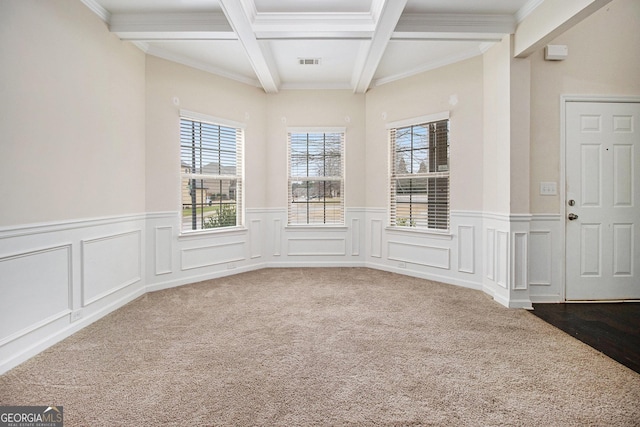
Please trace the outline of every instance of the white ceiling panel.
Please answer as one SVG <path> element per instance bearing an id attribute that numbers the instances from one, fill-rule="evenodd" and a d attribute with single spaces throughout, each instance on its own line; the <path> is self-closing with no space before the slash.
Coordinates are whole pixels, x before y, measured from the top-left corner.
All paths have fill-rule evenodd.
<path id="1" fill-rule="evenodd" d="M 354 67 L 362 42 L 357 40 L 280 40 L 269 42 L 272 54 L 284 87 L 307 87 L 312 88 L 329 87 L 348 88 L 350 84 Z M 319 59 L 319 65 L 300 65 L 299 59 Z"/>
<path id="2" fill-rule="evenodd" d="M 358 93 L 366 92 L 369 87 L 382 84 L 481 54 L 481 47 L 514 32 L 518 22 L 544 0 L 209 0 L 81 0 L 107 23 L 111 31 L 124 40 L 131 40 L 150 54 L 263 88 L 268 93 L 274 93 L 281 89 L 328 88 L 348 88 Z M 319 65 L 299 65 L 299 58 L 319 59 Z"/>
<path id="3" fill-rule="evenodd" d="M 279 0 L 254 0 L 255 7 L 258 13 L 368 13 L 371 9 L 372 0 Z"/>
<path id="4" fill-rule="evenodd" d="M 184 63 L 191 66 L 225 76 L 240 81 L 257 83 L 256 77 L 248 58 L 244 55 L 238 53 L 243 51 L 240 42 L 236 40 L 198 40 L 196 41 L 155 41 L 149 43 L 149 53 L 158 56 Z"/>
<path id="5" fill-rule="evenodd" d="M 403 78 L 476 56 L 481 54 L 482 43 L 471 41 L 452 41 L 444 43 L 440 41 L 397 41 L 391 40 L 387 46 L 387 48 L 374 77 L 374 81 L 377 85 Z"/>

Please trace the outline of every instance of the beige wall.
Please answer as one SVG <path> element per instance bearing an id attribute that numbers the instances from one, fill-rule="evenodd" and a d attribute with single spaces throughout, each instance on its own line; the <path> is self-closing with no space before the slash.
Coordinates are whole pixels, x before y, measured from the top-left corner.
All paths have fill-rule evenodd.
<path id="1" fill-rule="evenodd" d="M 111 34 L 104 23 L 79 1 L 49 0 L 0 1 L 0 94 L 3 100 L 0 109 L 1 226 L 132 213 L 177 210 L 179 205 L 178 114 L 180 108 L 246 123 L 246 205 L 251 208 L 286 206 L 286 127 L 291 126 L 345 126 L 347 130 L 347 207 L 387 208 L 388 145 L 386 123 L 451 110 L 451 209 L 496 212 L 526 211 L 526 193 L 513 193 L 513 182 L 519 182 L 519 171 L 503 171 L 498 165 L 515 164 L 500 142 L 513 137 L 497 118 L 509 108 L 498 101 L 514 89 L 502 83 L 509 80 L 509 68 L 503 64 L 506 45 L 501 42 L 484 55 L 371 89 L 366 95 L 355 95 L 350 91 L 282 91 L 271 96 L 256 88 L 151 56 Z M 640 1 L 616 0 L 552 42 L 569 45 L 569 58 L 561 62 L 544 62 L 542 50 L 531 56 L 530 210 L 535 213 L 559 213 L 560 197 L 538 195 L 540 181 L 560 182 L 560 94 L 640 95 L 640 56 L 635 53 L 640 43 Z"/>
<path id="2" fill-rule="evenodd" d="M 268 96 L 263 90 L 148 55 L 147 66 L 147 211 L 176 211 L 180 205 L 179 172 L 179 110 L 183 109 L 238 122 L 245 123 L 245 203 L 247 208 L 287 208 L 287 127 L 346 127 L 346 207 L 364 207 L 364 95 L 355 95 L 350 91 L 284 91 Z M 174 98 L 179 99 L 179 105 L 174 104 Z"/>
<path id="3" fill-rule="evenodd" d="M 145 155 L 144 54 L 136 47 L 120 41 L 117 36 L 110 34 L 104 23 L 79 1 L 57 0 L 39 1 L 0 1 L 0 133 L 1 137 L 0 148 L 0 226 L 145 212 Z"/>
<path id="4" fill-rule="evenodd" d="M 269 169 L 266 178 L 268 188 L 265 208 L 287 207 L 287 127 L 346 127 L 345 158 L 345 207 L 365 207 L 365 181 L 364 177 L 366 153 L 365 146 L 365 97 L 346 90 L 286 90 L 267 96 L 266 121 L 267 125 L 266 129 L 268 150 L 266 160 Z"/>
<path id="5" fill-rule="evenodd" d="M 181 205 L 180 195 L 179 124 L 180 110 L 182 109 L 245 124 L 245 202 L 247 208 L 265 207 L 267 189 L 265 178 L 268 172 L 266 157 L 264 112 L 266 107 L 266 96 L 261 89 L 233 81 L 156 57 L 147 55 L 146 78 L 147 143 L 147 204 L 146 208 L 147 212 L 177 211 Z"/>
<path id="6" fill-rule="evenodd" d="M 487 212 L 500 213 L 508 213 L 510 209 L 510 118 L 510 37 L 505 37 L 501 42 L 494 45 L 483 56 L 484 97 L 483 102 L 484 167 L 483 174 L 484 179 L 482 193 L 483 197 L 483 210 Z"/>
<path id="7" fill-rule="evenodd" d="M 371 89 L 367 94 L 366 101 L 367 120 L 366 125 L 367 140 L 366 185 L 367 207 L 386 208 L 388 204 L 388 160 L 389 156 L 387 123 L 446 111 L 450 111 L 450 133 L 451 210 L 473 210 L 478 211 L 482 209 L 483 154 L 482 140 L 483 136 L 482 112 L 483 104 L 483 59 L 479 56 L 464 61 Z"/>
<path id="8" fill-rule="evenodd" d="M 539 183 L 548 181 L 560 183 L 560 96 L 564 94 L 597 95 L 640 95 L 640 0 L 615 0 L 550 43 L 568 45 L 569 58 L 560 62 L 544 61 L 544 49 L 531 55 L 531 179 L 530 183 L 531 213 L 560 213 L 560 196 L 539 196 Z"/>

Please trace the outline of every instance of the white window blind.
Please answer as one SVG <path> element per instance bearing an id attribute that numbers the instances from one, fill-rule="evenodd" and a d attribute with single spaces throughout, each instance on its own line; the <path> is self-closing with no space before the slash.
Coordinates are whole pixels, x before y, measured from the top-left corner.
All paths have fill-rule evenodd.
<path id="1" fill-rule="evenodd" d="M 288 224 L 293 225 L 331 224 L 338 225 L 344 225 L 344 153 L 345 131 L 307 131 L 289 130 L 288 135 Z"/>
<path id="2" fill-rule="evenodd" d="M 242 224 L 242 194 L 243 188 L 242 175 L 242 163 L 243 129 L 230 126 L 221 125 L 183 116 L 180 120 L 181 191 L 182 215 L 182 231 L 189 231 L 238 226 Z"/>
<path id="3" fill-rule="evenodd" d="M 449 230 L 449 119 L 390 128 L 390 226 L 445 230 Z"/>

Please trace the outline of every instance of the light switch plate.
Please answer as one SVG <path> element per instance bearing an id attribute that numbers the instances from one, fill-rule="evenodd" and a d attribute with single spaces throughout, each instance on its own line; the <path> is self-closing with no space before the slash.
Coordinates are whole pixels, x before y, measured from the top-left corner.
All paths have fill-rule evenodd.
<path id="1" fill-rule="evenodd" d="M 555 182 L 540 182 L 540 195 L 557 195 L 557 183 Z"/>

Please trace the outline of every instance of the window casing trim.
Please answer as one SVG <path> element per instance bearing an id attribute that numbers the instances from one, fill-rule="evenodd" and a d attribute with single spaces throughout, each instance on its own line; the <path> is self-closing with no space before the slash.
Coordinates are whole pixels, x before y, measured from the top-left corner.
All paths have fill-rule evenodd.
<path id="1" fill-rule="evenodd" d="M 238 122 L 231 120 L 217 117 L 205 114 L 182 109 L 180 109 L 179 114 L 179 118 L 207 123 L 213 125 L 217 125 L 227 127 L 237 128 L 244 131 L 246 127 L 246 123 Z"/>
<path id="2" fill-rule="evenodd" d="M 215 126 L 235 129 L 240 135 L 236 134 L 236 167 L 239 167 L 239 174 L 232 175 L 224 174 L 207 174 L 186 172 L 180 167 L 180 173 L 181 185 L 184 178 L 191 180 L 194 179 L 201 179 L 236 180 L 239 196 L 236 200 L 235 206 L 236 212 L 236 225 L 211 228 L 201 228 L 190 230 L 184 228 L 182 222 L 182 213 L 181 209 L 178 216 L 181 220 L 178 226 L 178 238 L 184 238 L 202 236 L 213 234 L 228 234 L 246 231 L 245 220 L 245 191 L 244 187 L 245 183 L 245 158 L 244 154 L 245 146 L 245 130 L 246 124 L 240 122 L 182 109 L 180 109 L 178 119 L 181 127 L 183 120 Z M 182 189 L 180 189 L 180 199 L 182 199 Z M 180 143 L 182 146 L 182 139 Z"/>
<path id="3" fill-rule="evenodd" d="M 389 142 L 388 183 L 389 204 L 388 217 L 389 222 L 386 228 L 390 231 L 427 234 L 447 239 L 451 236 L 450 199 L 451 184 L 450 173 L 450 163 L 449 152 L 450 140 L 448 128 L 450 124 L 450 111 L 445 111 L 438 113 L 387 123 L 387 127 Z M 407 173 L 399 174 L 396 170 L 396 131 L 405 128 L 436 124 L 447 121 L 446 150 L 447 154 L 446 170 L 421 173 Z M 395 188 L 396 182 L 403 179 L 437 179 L 442 177 L 447 180 L 446 193 L 446 227 L 429 227 L 410 225 L 397 225 L 395 222 L 397 218 L 397 194 Z M 438 223 L 443 220 L 435 207 L 435 217 L 427 216 L 427 222 Z M 426 150 L 437 149 L 437 145 L 432 148 L 430 137 Z M 438 207 L 442 202 L 436 198 L 435 202 Z M 437 190 L 437 182 L 433 188 Z"/>
<path id="4" fill-rule="evenodd" d="M 346 149 L 347 127 L 286 127 L 287 139 L 287 198 L 288 200 L 286 229 L 290 231 L 297 230 L 316 230 L 320 229 L 325 230 L 336 230 L 346 228 L 345 221 L 345 187 Z M 308 175 L 300 176 L 296 175 L 292 175 L 292 135 L 299 135 L 302 134 L 339 134 L 341 142 L 340 145 L 340 175 L 317 175 L 319 176 Z M 291 222 L 293 194 L 292 193 L 292 183 L 297 181 L 316 182 L 332 182 L 339 183 L 340 187 L 341 199 L 340 203 L 341 210 L 340 215 L 341 221 L 324 223 L 320 222 L 311 222 L 307 223 L 297 222 Z"/>
<path id="5" fill-rule="evenodd" d="M 450 111 L 444 111 L 438 113 L 412 118 L 387 123 L 386 127 L 389 131 L 391 129 L 400 128 L 428 123 L 435 122 L 443 120 L 448 120 L 450 117 Z"/>
<path id="6" fill-rule="evenodd" d="M 199 237 L 205 237 L 213 235 L 211 234 L 224 235 L 243 235 L 247 234 L 249 230 L 243 225 L 239 225 L 235 226 L 216 228 L 207 229 L 189 230 L 180 230 L 178 237 L 179 240 L 187 239 L 191 238 L 195 239 Z"/>

